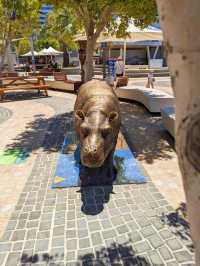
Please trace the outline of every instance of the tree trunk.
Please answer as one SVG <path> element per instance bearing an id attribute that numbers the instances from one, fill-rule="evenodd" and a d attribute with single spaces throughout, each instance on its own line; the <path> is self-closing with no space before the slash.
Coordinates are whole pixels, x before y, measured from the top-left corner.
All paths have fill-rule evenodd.
<path id="1" fill-rule="evenodd" d="M 62 43 L 63 51 L 63 67 L 65 67 L 69 66 L 69 56 L 67 48 L 67 45 L 64 43 Z"/>
<path id="2" fill-rule="evenodd" d="M 199 20 L 200 4 L 199 0 L 188 1 L 188 0 L 177 1 L 171 0 L 157 0 L 158 7 L 160 15 L 160 21 L 164 34 L 165 46 L 167 53 L 168 64 L 170 69 L 176 100 L 176 142 L 180 168 L 181 169 L 187 202 L 188 217 L 191 225 L 191 230 L 195 248 L 196 265 L 200 265 L 200 25 Z"/>
<path id="3" fill-rule="evenodd" d="M 4 44 L 2 49 L 2 53 L 0 54 L 2 54 L 1 58 L 0 67 L 0 71 L 3 71 L 5 60 L 8 48 L 9 42 L 6 40 Z"/>
<path id="4" fill-rule="evenodd" d="M 92 79 L 94 73 L 93 62 L 93 54 L 96 43 L 96 39 L 93 38 L 89 36 L 87 39 L 86 53 L 86 57 L 84 67 L 84 74 L 85 72 L 84 82 L 86 82 Z"/>
<path id="5" fill-rule="evenodd" d="M 7 38 L 6 43 L 5 57 L 4 60 L 5 60 L 6 57 L 7 61 L 8 67 L 8 71 L 12 72 L 14 71 L 14 67 L 13 58 L 11 56 L 12 52 L 11 47 L 11 41 L 12 40 L 8 39 Z"/>

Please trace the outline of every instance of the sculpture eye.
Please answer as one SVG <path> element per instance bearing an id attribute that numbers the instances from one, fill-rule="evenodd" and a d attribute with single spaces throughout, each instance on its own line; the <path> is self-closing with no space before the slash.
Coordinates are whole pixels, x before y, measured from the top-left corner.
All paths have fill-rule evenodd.
<path id="1" fill-rule="evenodd" d="M 103 138 L 109 137 L 108 136 L 111 132 L 110 128 L 104 128 L 106 129 L 102 129 L 101 133 Z"/>

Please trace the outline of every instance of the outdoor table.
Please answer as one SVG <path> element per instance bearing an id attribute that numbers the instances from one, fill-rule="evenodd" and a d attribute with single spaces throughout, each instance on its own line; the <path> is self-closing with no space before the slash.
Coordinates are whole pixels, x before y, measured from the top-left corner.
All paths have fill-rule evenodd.
<path id="1" fill-rule="evenodd" d="M 41 90 L 44 90 L 46 96 L 48 96 L 48 92 L 47 91 L 49 87 L 50 86 L 46 85 L 44 77 L 42 76 L 32 77 L 21 76 L 17 77 L 6 77 L 0 78 L 0 97 L 2 101 L 4 97 L 6 91 L 21 90 L 37 90 L 39 95 Z M 6 83 L 4 82 L 9 81 Z"/>

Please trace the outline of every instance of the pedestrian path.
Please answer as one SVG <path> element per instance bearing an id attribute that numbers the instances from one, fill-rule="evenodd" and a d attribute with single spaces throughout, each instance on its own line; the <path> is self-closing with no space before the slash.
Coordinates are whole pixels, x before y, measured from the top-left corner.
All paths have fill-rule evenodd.
<path id="1" fill-rule="evenodd" d="M 62 144 L 66 121 L 71 117 L 75 96 L 55 92 L 48 98 L 29 100 L 30 105 L 34 103 L 45 105 L 54 110 L 54 114 L 47 117 L 40 117 L 40 123 L 49 125 L 43 129 L 45 133 L 41 141 L 35 148 L 33 144 L 30 148 L 30 153 L 37 150 L 33 165 L 23 185 L 14 209 L 0 239 L 0 265 L 96 265 L 116 265 L 193 265 L 193 248 L 189 233 L 189 228 L 184 216 L 184 206 L 176 211 L 163 196 L 155 185 L 150 175 L 147 183 L 84 188 L 52 189 L 51 186 L 60 149 Z M 34 143 L 34 131 L 38 131 L 38 127 L 33 123 L 29 133 L 26 137 Z M 137 116 L 137 108 L 132 105 L 133 113 L 127 113 L 130 128 L 134 128 L 130 123 L 131 116 Z M 24 139 L 15 137 L 14 143 L 18 146 L 23 146 Z M 127 123 L 123 123 L 123 131 L 125 135 L 130 132 Z M 122 104 L 122 116 L 127 107 Z M 136 147 L 137 156 L 141 155 Z"/>

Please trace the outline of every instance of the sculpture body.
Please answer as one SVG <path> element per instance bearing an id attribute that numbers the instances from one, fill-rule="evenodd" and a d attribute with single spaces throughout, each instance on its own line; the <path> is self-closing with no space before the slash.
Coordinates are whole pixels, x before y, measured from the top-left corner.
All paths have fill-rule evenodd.
<path id="1" fill-rule="evenodd" d="M 80 141 L 80 150 L 81 164 L 87 168 L 94 169 L 90 171 L 93 172 L 98 180 L 98 171 L 102 179 L 113 179 L 113 155 L 115 148 L 120 127 L 120 114 L 118 98 L 111 87 L 104 81 L 93 80 L 82 85 L 79 91 L 74 108 L 75 128 Z M 101 184 L 100 179 L 98 184 Z"/>

